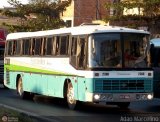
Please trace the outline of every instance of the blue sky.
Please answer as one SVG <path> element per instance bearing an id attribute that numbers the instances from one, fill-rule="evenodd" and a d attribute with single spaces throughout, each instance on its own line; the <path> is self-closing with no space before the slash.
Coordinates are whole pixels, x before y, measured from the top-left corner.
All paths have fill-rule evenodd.
<path id="1" fill-rule="evenodd" d="M 6 7 L 10 7 L 10 5 L 7 1 L 9 0 L 0 0 L 0 8 Z M 28 2 L 28 0 L 17 0 L 24 4 Z"/>

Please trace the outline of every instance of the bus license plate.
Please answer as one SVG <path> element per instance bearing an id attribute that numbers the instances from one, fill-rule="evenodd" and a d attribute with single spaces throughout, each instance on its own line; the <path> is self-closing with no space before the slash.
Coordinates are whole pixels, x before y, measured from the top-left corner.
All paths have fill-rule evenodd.
<path id="1" fill-rule="evenodd" d="M 128 95 L 120 95 L 120 99 L 129 99 L 131 97 Z"/>

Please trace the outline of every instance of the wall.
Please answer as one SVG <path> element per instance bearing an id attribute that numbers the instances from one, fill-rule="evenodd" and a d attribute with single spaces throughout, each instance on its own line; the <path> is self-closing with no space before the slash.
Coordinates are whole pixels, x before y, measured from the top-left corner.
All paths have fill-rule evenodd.
<path id="1" fill-rule="evenodd" d="M 71 6 L 70 5 L 64 13 L 63 11 L 63 14 L 62 19 L 66 21 L 67 20 L 72 20 L 72 26 L 77 26 L 83 23 L 90 23 L 95 20 L 100 20 L 104 19 L 108 14 L 109 16 L 109 12 L 107 12 L 106 8 L 105 10 L 105 5 L 106 1 L 114 1 L 112 0 L 73 0 Z"/>

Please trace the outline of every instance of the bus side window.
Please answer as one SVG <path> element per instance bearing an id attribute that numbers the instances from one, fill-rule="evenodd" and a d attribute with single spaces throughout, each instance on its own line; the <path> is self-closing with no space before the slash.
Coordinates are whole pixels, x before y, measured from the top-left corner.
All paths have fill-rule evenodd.
<path id="1" fill-rule="evenodd" d="M 78 41 L 77 51 L 78 55 L 77 53 L 78 59 L 78 64 L 79 68 L 84 68 L 85 64 L 85 52 L 86 54 L 85 49 L 85 38 L 84 37 L 82 38 L 80 37 Z"/>
<path id="2" fill-rule="evenodd" d="M 60 51 L 60 46 L 59 48 L 60 44 L 60 37 L 58 35 L 56 38 L 56 43 L 55 47 L 56 45 L 55 50 L 55 55 L 59 55 Z"/>
<path id="3" fill-rule="evenodd" d="M 79 68 L 77 66 L 77 55 L 76 57 L 77 53 L 77 37 L 72 37 L 71 44 L 70 52 L 71 52 L 70 60 L 71 66 L 72 64 L 75 68 Z"/>
<path id="4" fill-rule="evenodd" d="M 34 39 L 36 38 L 32 39 L 31 50 L 30 55 L 34 55 L 35 53 L 35 49 L 36 39 Z"/>
<path id="5" fill-rule="evenodd" d="M 40 51 L 41 51 L 40 48 L 41 50 L 42 38 L 38 38 L 40 39 L 36 39 L 35 44 L 35 49 L 34 47 L 35 53 L 35 55 L 40 55 L 41 54 Z"/>
<path id="6" fill-rule="evenodd" d="M 56 43 L 57 37 L 54 37 L 53 42 L 53 55 L 56 55 Z"/>
<path id="7" fill-rule="evenodd" d="M 16 53 L 17 41 L 15 39 L 13 42 L 13 46 L 12 55 L 16 55 Z"/>
<path id="8" fill-rule="evenodd" d="M 46 55 L 52 55 L 53 46 L 51 45 L 53 45 L 53 41 L 54 37 L 48 37 L 46 40 L 45 48 L 46 52 Z"/>
<path id="9" fill-rule="evenodd" d="M 77 51 L 77 38 L 72 38 L 71 51 L 71 55 L 76 55 Z"/>
<path id="10" fill-rule="evenodd" d="M 43 42 L 42 49 L 42 55 L 46 55 L 46 39 L 48 38 L 43 38 Z"/>
<path id="11" fill-rule="evenodd" d="M 44 48 L 45 50 L 44 45 L 45 47 L 45 41 L 44 43 L 45 39 L 46 38 L 42 38 L 41 40 L 40 49 L 40 55 L 44 55 L 44 50 L 45 52 Z"/>
<path id="12" fill-rule="evenodd" d="M 17 43 L 16 51 L 16 55 L 21 55 L 21 48 L 22 40 L 18 40 Z"/>
<path id="13" fill-rule="evenodd" d="M 60 46 L 60 55 L 68 55 L 68 50 L 69 40 L 69 36 L 63 36 L 61 37 Z"/>
<path id="14" fill-rule="evenodd" d="M 41 49 L 42 39 L 40 38 L 38 39 L 36 39 L 35 51 L 35 55 L 40 55 L 41 53 Z"/>
<path id="15" fill-rule="evenodd" d="M 28 51 L 28 55 L 32 55 L 32 43 L 33 39 L 30 39 L 29 42 L 29 44 L 28 48 L 29 46 Z"/>
<path id="16" fill-rule="evenodd" d="M 22 51 L 23 49 L 22 54 L 23 55 L 29 55 L 29 54 L 30 50 L 29 52 L 30 48 L 30 44 L 29 46 L 30 42 L 29 44 L 30 40 L 28 39 L 24 39 L 22 43 L 22 49 L 23 47 Z"/>
<path id="17" fill-rule="evenodd" d="M 12 53 L 12 41 L 8 41 L 7 46 L 7 55 L 11 55 Z"/>

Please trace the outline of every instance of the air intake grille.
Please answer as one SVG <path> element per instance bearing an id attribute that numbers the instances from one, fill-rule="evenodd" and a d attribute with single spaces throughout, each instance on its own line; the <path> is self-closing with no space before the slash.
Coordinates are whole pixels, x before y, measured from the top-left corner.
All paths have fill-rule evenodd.
<path id="1" fill-rule="evenodd" d="M 151 91 L 152 89 L 152 87 L 151 80 L 95 80 L 94 84 L 95 88 L 94 87 L 95 91 L 96 92 L 144 92 Z"/>

